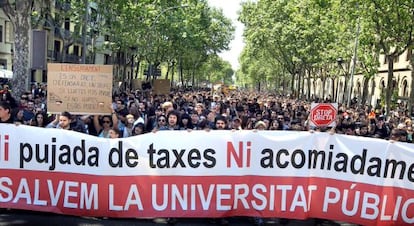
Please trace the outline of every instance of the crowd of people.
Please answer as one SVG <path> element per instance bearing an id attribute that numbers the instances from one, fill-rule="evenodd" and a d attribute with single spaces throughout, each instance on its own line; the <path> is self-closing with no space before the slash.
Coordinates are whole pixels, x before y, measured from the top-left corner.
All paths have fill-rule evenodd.
<path id="1" fill-rule="evenodd" d="M 228 93 L 219 93 L 209 90 L 195 90 L 177 91 L 168 95 L 154 95 L 150 92 L 122 92 L 113 94 L 113 104 L 107 107 L 111 110 L 111 115 L 73 115 L 67 111 L 57 115 L 47 113 L 47 85 L 35 85 L 16 100 L 6 84 L 0 90 L 1 97 L 0 112 L 0 123 L 16 123 L 41 127 L 67 129 L 105 138 L 118 138 L 134 136 L 160 130 L 214 130 L 218 129 L 239 130 L 284 130 L 307 131 L 311 130 L 330 131 L 341 134 L 388 139 L 404 142 L 413 142 L 413 134 L 412 119 L 404 103 L 398 103 L 387 116 L 382 108 L 370 106 L 362 106 L 356 103 L 349 107 L 339 104 L 336 119 L 336 126 L 331 128 L 315 127 L 309 120 L 312 101 L 323 102 L 332 102 L 328 99 L 320 100 L 301 100 L 268 92 L 252 92 L 235 90 Z"/>
<path id="2" fill-rule="evenodd" d="M 140 135 L 151 132 L 167 130 L 281 130 L 308 131 L 329 131 L 334 133 L 366 137 L 370 137 L 405 142 L 413 142 L 413 134 L 412 119 L 405 103 L 398 103 L 387 116 L 381 107 L 361 106 L 356 102 L 350 107 L 338 104 L 335 127 L 315 127 L 310 122 L 309 117 L 312 102 L 333 102 L 329 99 L 319 100 L 302 100 L 283 95 L 267 92 L 252 92 L 237 90 L 226 93 L 220 93 L 210 90 L 195 90 L 175 91 L 167 95 L 156 95 L 149 92 L 122 92 L 113 94 L 113 103 L 108 107 L 112 114 L 104 115 L 74 115 L 67 111 L 57 114 L 49 114 L 47 110 L 47 85 L 35 85 L 17 99 L 13 97 L 13 93 L 6 84 L 0 88 L 0 123 L 11 123 L 28 125 L 47 128 L 57 128 L 71 130 L 104 138 L 123 138 Z M 254 218 L 255 223 L 259 224 L 264 222 L 262 218 Z M 218 224 L 225 224 L 226 219 L 222 219 Z"/>

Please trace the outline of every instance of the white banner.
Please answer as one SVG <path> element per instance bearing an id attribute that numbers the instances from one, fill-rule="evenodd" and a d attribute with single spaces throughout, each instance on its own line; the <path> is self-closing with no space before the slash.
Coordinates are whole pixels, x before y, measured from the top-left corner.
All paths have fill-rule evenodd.
<path id="1" fill-rule="evenodd" d="M 312 217 L 331 219 L 367 225 L 409 224 L 414 223 L 414 157 L 414 144 L 334 134 L 287 131 L 162 131 L 123 139 L 106 139 L 58 129 L 47 129 L 20 125 L 0 124 L 0 207 L 38 210 L 86 216 L 135 217 L 195 217 L 249 216 L 280 217 L 301 219 Z"/>

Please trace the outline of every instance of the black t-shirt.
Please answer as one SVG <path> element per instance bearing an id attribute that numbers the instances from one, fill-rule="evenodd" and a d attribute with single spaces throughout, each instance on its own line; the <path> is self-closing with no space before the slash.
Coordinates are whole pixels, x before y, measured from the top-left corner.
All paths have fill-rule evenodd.
<path id="1" fill-rule="evenodd" d="M 9 123 L 13 124 L 14 122 L 13 118 L 11 117 L 9 117 L 9 119 L 5 121 L 2 121 L 0 118 L 0 123 Z"/>

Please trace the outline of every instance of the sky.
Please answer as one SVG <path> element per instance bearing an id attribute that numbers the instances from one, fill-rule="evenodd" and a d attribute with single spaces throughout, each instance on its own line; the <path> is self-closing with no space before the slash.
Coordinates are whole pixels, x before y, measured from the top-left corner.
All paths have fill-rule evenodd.
<path id="1" fill-rule="evenodd" d="M 237 21 L 238 16 L 237 12 L 241 9 L 240 4 L 243 0 L 208 0 L 209 5 L 218 8 L 222 8 L 223 12 L 226 17 L 232 20 L 233 24 L 236 28 L 234 36 L 235 36 L 235 39 L 231 41 L 230 46 L 230 50 L 220 53 L 219 56 L 231 63 L 233 70 L 237 70 L 239 67 L 238 58 L 244 46 L 242 35 L 243 33 L 243 24 Z"/>

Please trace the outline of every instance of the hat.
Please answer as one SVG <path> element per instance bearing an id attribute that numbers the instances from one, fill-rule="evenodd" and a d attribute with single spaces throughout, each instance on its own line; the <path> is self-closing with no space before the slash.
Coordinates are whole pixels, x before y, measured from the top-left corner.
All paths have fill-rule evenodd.
<path id="1" fill-rule="evenodd" d="M 255 129 L 259 128 L 260 126 L 264 126 L 262 127 L 266 128 L 266 124 L 262 121 L 258 121 L 257 123 L 256 121 L 255 128 Z"/>
<path id="2" fill-rule="evenodd" d="M 241 122 L 241 119 L 240 118 L 236 116 L 237 117 L 233 117 L 232 121 L 237 121 Z"/>

